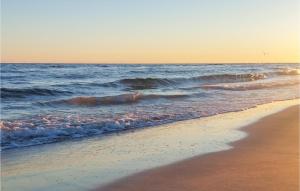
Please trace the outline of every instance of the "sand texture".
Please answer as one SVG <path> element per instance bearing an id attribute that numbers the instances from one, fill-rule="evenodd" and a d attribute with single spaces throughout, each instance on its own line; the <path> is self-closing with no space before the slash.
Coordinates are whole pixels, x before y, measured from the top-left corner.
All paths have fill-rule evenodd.
<path id="1" fill-rule="evenodd" d="M 200 191 L 295 191 L 299 190 L 299 123 L 299 106 L 294 106 L 283 111 L 264 118 L 253 124 L 244 127 L 243 130 L 249 134 L 247 138 L 243 139 L 232 144 L 234 149 L 219 152 L 196 157 L 169 165 L 150 170 L 127 177 L 98 189 L 100 191 Z"/>

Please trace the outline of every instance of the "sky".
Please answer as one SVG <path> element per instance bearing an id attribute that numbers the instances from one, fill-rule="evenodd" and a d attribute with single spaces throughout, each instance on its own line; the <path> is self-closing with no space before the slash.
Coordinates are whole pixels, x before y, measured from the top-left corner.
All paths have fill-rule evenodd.
<path id="1" fill-rule="evenodd" d="M 250 63 L 275 63 L 300 62 L 300 0 L 1 0 L 1 62 L 68 63 Z"/>

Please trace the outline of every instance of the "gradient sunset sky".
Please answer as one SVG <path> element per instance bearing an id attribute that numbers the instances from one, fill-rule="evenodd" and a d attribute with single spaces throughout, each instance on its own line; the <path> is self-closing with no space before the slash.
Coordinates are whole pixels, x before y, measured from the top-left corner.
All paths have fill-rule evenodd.
<path id="1" fill-rule="evenodd" d="M 299 62 L 300 52 L 299 0 L 1 0 L 2 25 L 1 30 L 1 62 L 24 62 L 101 63 L 221 63 L 252 62 L 256 63 L 267 62 Z"/>

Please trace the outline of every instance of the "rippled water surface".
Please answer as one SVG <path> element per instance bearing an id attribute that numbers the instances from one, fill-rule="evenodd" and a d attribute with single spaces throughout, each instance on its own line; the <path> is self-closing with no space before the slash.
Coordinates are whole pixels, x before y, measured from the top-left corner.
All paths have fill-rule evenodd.
<path id="1" fill-rule="evenodd" d="M 241 65 L 85 65 L 49 64 L 1 64 L 1 145 L 3 149 L 61 141 L 68 139 L 98 135 L 134 128 L 146 127 L 186 119 L 208 116 L 231 111 L 238 111 L 264 103 L 280 100 L 299 98 L 299 82 L 300 66 L 295 64 Z"/>

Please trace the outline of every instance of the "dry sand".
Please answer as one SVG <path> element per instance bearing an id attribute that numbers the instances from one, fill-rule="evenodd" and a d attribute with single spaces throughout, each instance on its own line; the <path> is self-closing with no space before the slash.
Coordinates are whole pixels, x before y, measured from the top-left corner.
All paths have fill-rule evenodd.
<path id="1" fill-rule="evenodd" d="M 249 135 L 247 138 L 233 143 L 234 149 L 219 152 L 196 157 L 166 166 L 161 167 L 150 170 L 127 177 L 98 189 L 98 191 L 251 191 L 295 191 L 299 190 L 299 139 L 299 106 L 295 106 L 280 112 L 264 118 L 253 124 L 243 128 Z"/>

